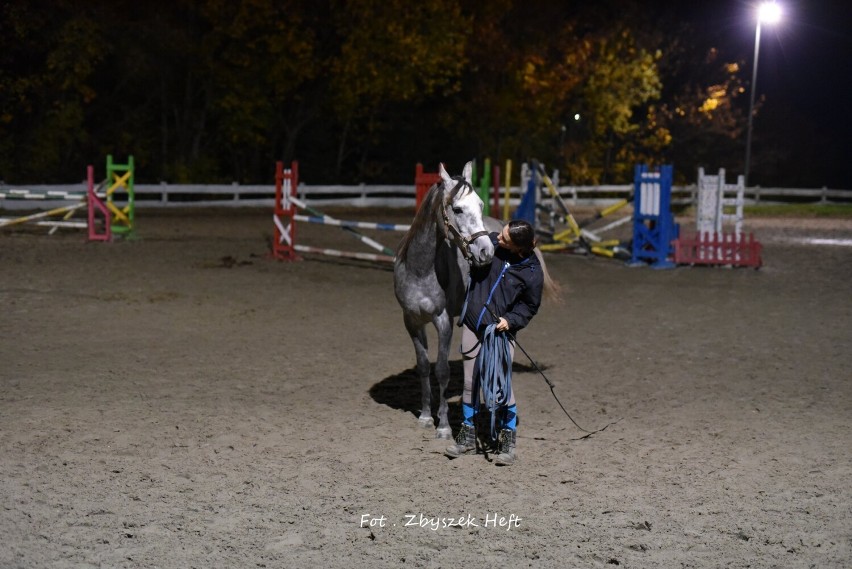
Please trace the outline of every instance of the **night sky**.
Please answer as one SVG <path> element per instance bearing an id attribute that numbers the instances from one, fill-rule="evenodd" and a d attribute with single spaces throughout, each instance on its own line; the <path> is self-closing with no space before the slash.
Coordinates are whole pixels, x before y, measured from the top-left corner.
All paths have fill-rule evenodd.
<path id="1" fill-rule="evenodd" d="M 756 95 L 765 97 L 764 107 L 754 120 L 755 142 L 767 120 L 782 120 L 793 112 L 800 113 L 818 135 L 818 140 L 806 141 L 832 155 L 833 174 L 813 175 L 816 184 L 852 188 L 852 176 L 845 174 L 846 162 L 852 162 L 852 54 L 852 0 L 778 0 L 784 11 L 783 20 L 774 26 L 762 25 L 761 34 Z M 711 37 L 715 37 L 722 48 L 745 57 L 750 82 L 755 40 L 755 8 L 758 0 L 723 0 L 716 2 L 661 2 L 660 6 L 678 12 L 677 16 L 707 30 Z M 843 172 L 839 180 L 837 172 Z"/>
<path id="2" fill-rule="evenodd" d="M 852 84 L 852 3 L 847 0 L 819 0 L 808 2 L 801 0 L 784 4 L 786 11 L 785 17 L 778 25 L 762 27 L 758 72 L 757 93 L 767 96 L 767 106 L 773 98 L 791 102 L 814 118 L 827 124 L 845 125 L 846 134 L 852 127 L 852 107 L 849 90 Z M 737 27 L 742 46 L 754 50 L 754 23 Z"/>

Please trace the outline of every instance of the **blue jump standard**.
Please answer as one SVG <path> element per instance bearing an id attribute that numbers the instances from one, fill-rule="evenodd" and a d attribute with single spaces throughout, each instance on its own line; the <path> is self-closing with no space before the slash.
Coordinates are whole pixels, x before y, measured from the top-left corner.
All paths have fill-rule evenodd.
<path id="1" fill-rule="evenodd" d="M 677 266 L 668 259 L 674 252 L 671 242 L 679 236 L 679 225 L 675 223 L 671 210 L 672 165 L 662 165 L 658 171 L 651 171 L 647 165 L 637 165 L 635 169 L 634 182 L 634 209 L 632 255 L 628 266 L 644 266 L 648 264 L 654 269 L 668 269 Z"/>

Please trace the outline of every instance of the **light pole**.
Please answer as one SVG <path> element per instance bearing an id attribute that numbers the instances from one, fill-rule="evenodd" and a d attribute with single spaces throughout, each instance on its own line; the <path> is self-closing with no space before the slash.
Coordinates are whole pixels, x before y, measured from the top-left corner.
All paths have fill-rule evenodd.
<path id="1" fill-rule="evenodd" d="M 774 1 L 770 0 L 761 3 L 757 9 L 754 55 L 747 131 L 746 151 L 744 173 L 744 185 L 748 186 L 751 152 L 752 130 L 756 89 L 759 50 L 761 27 L 761 23 L 773 24 L 779 21 L 781 17 L 781 6 Z"/>

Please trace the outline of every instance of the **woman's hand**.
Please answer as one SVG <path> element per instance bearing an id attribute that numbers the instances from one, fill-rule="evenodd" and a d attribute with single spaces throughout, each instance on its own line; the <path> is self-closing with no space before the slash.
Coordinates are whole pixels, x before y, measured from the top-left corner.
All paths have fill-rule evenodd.
<path id="1" fill-rule="evenodd" d="M 507 320 L 505 318 L 501 317 L 495 327 L 496 332 L 497 331 L 508 331 L 509 329 L 509 324 Z"/>

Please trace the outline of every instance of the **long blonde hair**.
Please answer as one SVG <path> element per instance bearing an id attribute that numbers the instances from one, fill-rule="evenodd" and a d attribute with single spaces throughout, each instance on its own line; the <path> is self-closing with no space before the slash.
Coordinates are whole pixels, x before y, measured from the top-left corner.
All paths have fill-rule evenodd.
<path id="1" fill-rule="evenodd" d="M 541 266 L 543 275 L 543 295 L 547 300 L 558 304 L 563 301 L 562 294 L 562 288 L 560 284 L 552 278 L 548 270 L 541 252 L 539 248 L 536 247 L 532 250 L 537 257 Z"/>
<path id="2" fill-rule="evenodd" d="M 562 288 L 550 275 L 545 262 L 543 256 L 537 246 L 538 242 L 535 233 L 534 227 L 528 221 L 521 219 L 516 219 L 508 222 L 507 226 L 510 239 L 513 244 L 518 247 L 522 256 L 526 257 L 533 253 L 537 256 L 538 260 L 543 272 L 543 296 L 550 301 L 557 303 L 562 302 Z"/>

